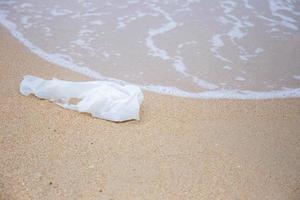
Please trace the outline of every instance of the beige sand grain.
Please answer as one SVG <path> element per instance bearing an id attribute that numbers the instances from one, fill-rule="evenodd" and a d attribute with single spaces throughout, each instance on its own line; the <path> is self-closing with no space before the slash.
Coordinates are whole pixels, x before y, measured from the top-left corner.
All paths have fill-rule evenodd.
<path id="1" fill-rule="evenodd" d="M 44 199 L 73 199 L 111 199 L 115 200 L 136 199 L 251 199 L 255 200 L 266 199 L 300 199 L 300 99 L 247 101 L 233 100 L 203 100 L 189 99 L 167 96 L 146 92 L 140 122 L 114 123 L 93 118 L 88 115 L 66 110 L 52 103 L 32 97 L 25 97 L 19 94 L 19 85 L 23 75 L 31 74 L 47 78 L 55 77 L 72 80 L 89 80 L 87 78 L 56 66 L 45 61 L 33 54 L 16 40 L 6 30 L 0 28 L 0 77 L 1 87 L 0 94 L 0 200 Z"/>

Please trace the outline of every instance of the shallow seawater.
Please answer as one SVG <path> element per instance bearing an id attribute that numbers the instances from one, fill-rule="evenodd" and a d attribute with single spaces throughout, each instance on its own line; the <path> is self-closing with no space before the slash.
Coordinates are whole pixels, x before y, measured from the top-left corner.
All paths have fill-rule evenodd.
<path id="1" fill-rule="evenodd" d="M 35 53 L 48 60 L 62 66 L 94 78 L 137 84 L 146 89 L 162 93 L 184 96 L 207 98 L 263 98 L 300 97 L 300 0 L 295 0 L 210 0 L 168 0 L 162 1 L 154 0 L 150 1 L 134 0 L 121 1 L 117 0 L 52 0 L 48 1 L 34 0 L 15 1 L 5 0 L 0 0 L 0 22 L 16 37 Z"/>

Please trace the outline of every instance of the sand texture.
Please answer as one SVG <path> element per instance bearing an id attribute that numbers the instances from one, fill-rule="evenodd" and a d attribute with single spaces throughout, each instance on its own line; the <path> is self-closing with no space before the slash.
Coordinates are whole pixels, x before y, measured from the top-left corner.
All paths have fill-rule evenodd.
<path id="1" fill-rule="evenodd" d="M 180 200 L 187 199 L 251 199 L 255 200 L 270 199 L 300 199 L 300 99 L 247 101 L 235 100 L 197 100 L 166 96 L 145 92 L 145 99 L 141 112 L 141 121 L 133 121 L 125 123 L 115 123 L 93 118 L 89 115 L 67 110 L 45 100 L 40 100 L 32 96 L 26 97 L 19 94 L 19 85 L 23 75 L 30 74 L 47 78 L 55 77 L 70 80 L 90 80 L 85 77 L 56 66 L 41 59 L 32 53 L 15 39 L 6 30 L 0 28 L 0 75 L 1 87 L 0 94 L 0 200 L 46 200 L 51 199 L 56 200 L 103 199 L 107 200 L 162 199 Z"/>

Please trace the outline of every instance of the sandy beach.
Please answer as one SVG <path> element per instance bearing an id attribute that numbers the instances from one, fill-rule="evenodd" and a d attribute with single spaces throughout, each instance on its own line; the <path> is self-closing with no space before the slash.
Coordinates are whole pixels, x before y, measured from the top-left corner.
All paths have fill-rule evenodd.
<path id="1" fill-rule="evenodd" d="M 137 199 L 263 199 L 300 199 L 300 99 L 257 100 L 207 100 L 182 98 L 146 92 L 141 112 L 141 120 L 122 123 L 115 123 L 93 118 L 87 114 L 82 114 L 64 109 L 46 100 L 40 100 L 32 96 L 26 97 L 19 94 L 19 85 L 24 75 L 30 74 L 49 79 L 53 77 L 64 79 L 82 81 L 88 78 L 47 62 L 32 53 L 9 34 L 7 30 L 0 28 L 0 77 L 1 85 L 0 112 L 0 200 L 46 199 L 108 199 L 114 200 Z"/>

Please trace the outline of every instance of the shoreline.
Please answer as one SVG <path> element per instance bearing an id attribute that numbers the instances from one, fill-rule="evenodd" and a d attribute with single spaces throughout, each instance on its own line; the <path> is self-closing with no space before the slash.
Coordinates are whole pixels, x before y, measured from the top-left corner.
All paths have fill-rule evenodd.
<path id="1" fill-rule="evenodd" d="M 225 89 L 209 91 L 205 91 L 198 93 L 189 92 L 179 89 L 175 87 L 167 86 L 145 85 L 139 85 L 142 89 L 151 92 L 153 92 L 164 95 L 171 95 L 176 97 L 180 97 L 200 99 L 219 99 L 221 100 L 226 99 L 249 100 L 274 99 L 296 98 L 300 98 L 300 88 L 287 88 L 280 90 L 264 91 L 236 90 L 229 90 Z M 54 54 L 50 54 L 46 52 L 26 39 L 17 29 L 15 24 L 11 21 L 7 20 L 5 15 L 0 16 L 0 24 L 6 28 L 10 33 L 14 37 L 21 43 L 25 46 L 33 53 L 45 60 L 45 61 L 80 74 L 86 76 L 90 79 L 98 79 L 106 81 L 112 81 L 117 83 L 126 84 L 134 84 L 122 80 L 110 77 L 104 77 L 99 73 L 87 67 L 86 66 L 82 67 L 70 61 L 68 61 Z M 204 80 L 198 79 L 205 85 L 210 85 Z"/>
<path id="2" fill-rule="evenodd" d="M 144 91 L 145 98 L 141 111 L 141 120 L 122 123 L 115 123 L 93 118 L 89 115 L 64 109 L 48 101 L 40 100 L 32 96 L 24 97 L 19 92 L 19 85 L 24 75 L 29 74 L 49 79 L 53 77 L 75 81 L 87 81 L 89 78 L 47 62 L 37 56 L 11 36 L 9 32 L 0 27 L 0 48 L 1 92 L 0 105 L 1 113 L 0 130 L 0 199 L 206 199 L 297 199 L 300 195 L 300 145 L 300 99 L 246 100 L 191 99 L 157 94 Z"/>

